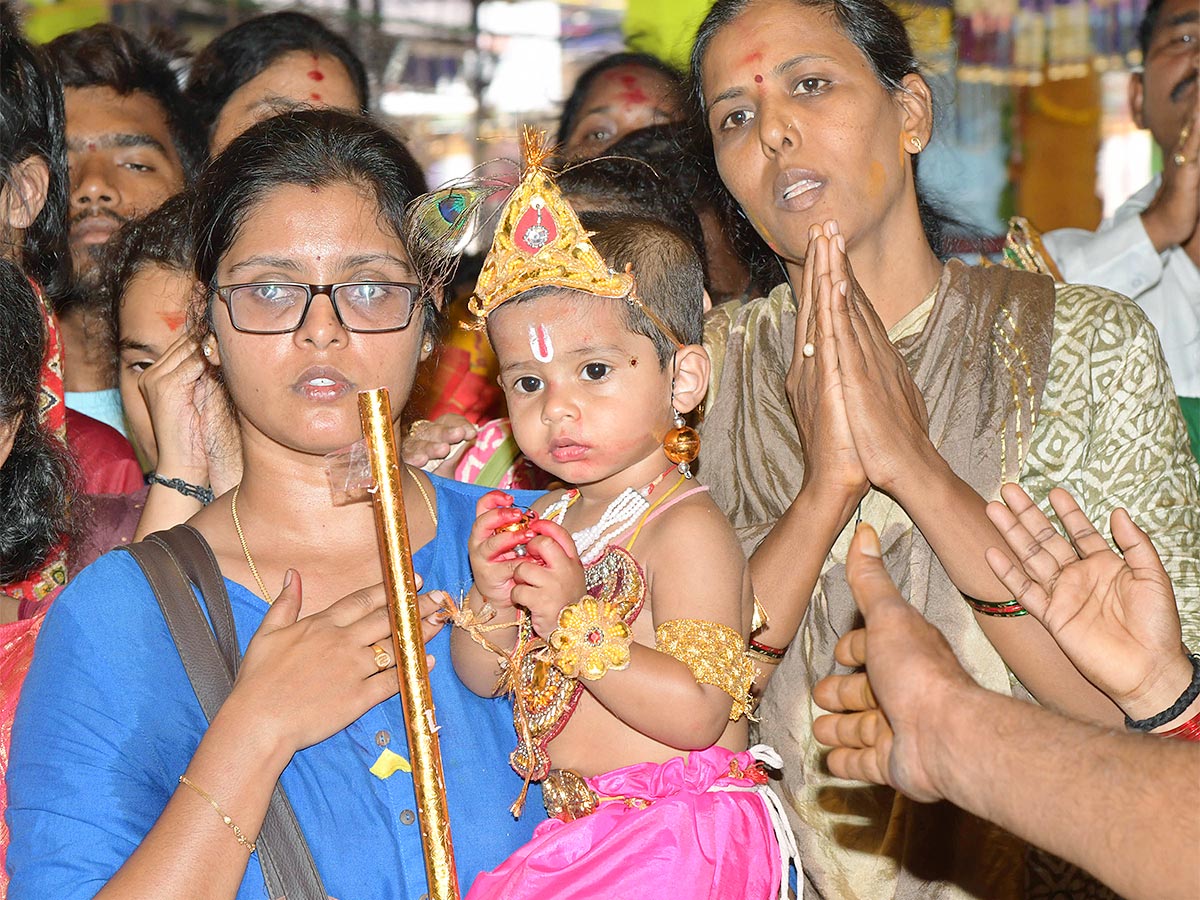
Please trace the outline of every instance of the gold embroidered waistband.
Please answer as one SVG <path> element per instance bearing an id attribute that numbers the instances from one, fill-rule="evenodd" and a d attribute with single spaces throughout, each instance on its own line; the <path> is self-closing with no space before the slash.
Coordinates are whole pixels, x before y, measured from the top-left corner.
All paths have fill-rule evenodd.
<path id="1" fill-rule="evenodd" d="M 654 801 L 640 798 L 620 796 L 600 796 L 590 787 L 582 776 L 570 769 L 552 769 L 542 782 L 543 802 L 548 815 L 568 823 L 588 815 L 595 811 L 601 803 L 619 801 L 632 808 L 646 808 Z"/>
<path id="2" fill-rule="evenodd" d="M 566 769 L 552 769 L 542 782 L 543 802 L 548 815 L 552 818 L 556 818 L 569 822 L 587 815 L 594 811 L 598 804 L 598 797 L 579 773 Z"/>

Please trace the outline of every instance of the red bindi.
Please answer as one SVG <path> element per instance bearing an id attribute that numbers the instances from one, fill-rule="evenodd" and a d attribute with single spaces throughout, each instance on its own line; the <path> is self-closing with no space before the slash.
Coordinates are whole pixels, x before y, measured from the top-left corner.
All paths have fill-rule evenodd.
<path id="1" fill-rule="evenodd" d="M 164 324 L 168 327 L 170 331 L 175 332 L 184 324 L 186 316 L 182 313 L 165 313 L 160 313 L 160 317 Z"/>
<path id="2" fill-rule="evenodd" d="M 754 79 L 755 83 L 762 83 L 763 81 L 763 76 L 760 74 L 755 74 Z"/>
<path id="3" fill-rule="evenodd" d="M 315 101 L 319 101 L 322 99 L 320 94 L 316 93 L 310 93 L 310 99 Z"/>
<path id="4" fill-rule="evenodd" d="M 636 358 L 631 358 L 630 363 L 630 367 L 635 369 L 638 365 L 638 359 Z"/>
<path id="5" fill-rule="evenodd" d="M 323 80 L 325 76 L 320 70 L 320 56 L 316 53 L 312 53 L 312 69 L 306 73 L 311 80 L 318 81 Z"/>
<path id="6" fill-rule="evenodd" d="M 603 78 L 608 82 L 617 81 L 623 86 L 621 91 L 616 98 L 626 104 L 647 104 L 651 102 L 651 98 L 643 89 L 639 83 L 639 75 L 617 70 L 605 74 Z"/>

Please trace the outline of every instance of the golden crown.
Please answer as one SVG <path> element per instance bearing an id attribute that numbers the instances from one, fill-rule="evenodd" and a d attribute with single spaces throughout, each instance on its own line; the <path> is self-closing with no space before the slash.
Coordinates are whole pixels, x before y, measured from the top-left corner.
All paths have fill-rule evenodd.
<path id="1" fill-rule="evenodd" d="M 613 272 L 588 238 L 592 235 L 582 227 L 578 217 L 553 180 L 545 163 L 550 151 L 545 133 L 526 126 L 522 138 L 522 178 L 502 209 L 495 234 L 469 305 L 470 312 L 483 319 L 499 306 L 522 292 L 545 286 L 574 289 L 605 298 L 624 299 L 633 294 L 634 282 L 632 274 Z"/>

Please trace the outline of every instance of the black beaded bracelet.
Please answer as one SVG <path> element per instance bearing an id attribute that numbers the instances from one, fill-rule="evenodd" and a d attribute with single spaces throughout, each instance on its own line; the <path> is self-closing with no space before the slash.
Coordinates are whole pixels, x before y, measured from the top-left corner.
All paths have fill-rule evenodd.
<path id="1" fill-rule="evenodd" d="M 1159 727 L 1179 717 L 1200 695 L 1200 654 L 1188 654 L 1193 670 L 1191 683 L 1176 702 L 1168 709 L 1150 718 L 1137 721 L 1130 719 L 1126 714 L 1125 721 L 1126 729 L 1147 732 Z"/>
<path id="2" fill-rule="evenodd" d="M 210 505 L 215 498 L 214 492 L 210 488 L 192 484 L 178 478 L 164 478 L 156 472 L 151 472 L 146 477 L 147 482 L 151 484 L 159 484 L 175 490 L 185 496 L 198 500 L 204 505 Z"/>

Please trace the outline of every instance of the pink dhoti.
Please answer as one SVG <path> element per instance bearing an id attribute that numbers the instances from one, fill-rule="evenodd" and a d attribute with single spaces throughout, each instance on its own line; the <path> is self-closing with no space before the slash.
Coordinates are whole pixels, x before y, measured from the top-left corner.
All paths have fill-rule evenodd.
<path id="1" fill-rule="evenodd" d="M 557 900 L 704 898 L 727 900 L 770 900 L 780 895 L 781 855 L 764 790 L 765 775 L 750 753 L 715 747 L 661 764 L 638 764 L 586 779 L 586 785 L 595 795 L 595 811 L 568 822 L 555 817 L 538 826 L 531 841 L 495 870 L 478 875 L 466 900 L 553 898 Z"/>

